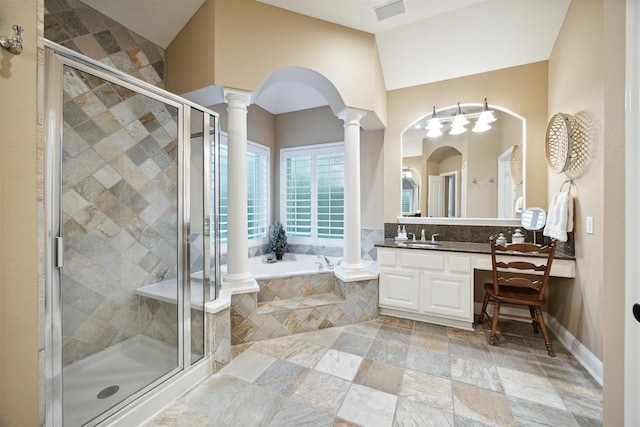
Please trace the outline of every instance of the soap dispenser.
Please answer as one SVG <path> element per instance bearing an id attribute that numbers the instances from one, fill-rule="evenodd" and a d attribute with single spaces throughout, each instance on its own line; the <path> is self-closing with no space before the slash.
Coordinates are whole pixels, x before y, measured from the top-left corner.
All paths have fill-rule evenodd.
<path id="1" fill-rule="evenodd" d="M 524 243 L 525 241 L 525 236 L 522 234 L 521 229 L 516 229 L 513 235 L 512 236 L 512 243 Z"/>
<path id="2" fill-rule="evenodd" d="M 507 244 L 507 240 L 503 233 L 499 233 L 498 237 L 496 239 L 496 245 L 506 246 Z"/>

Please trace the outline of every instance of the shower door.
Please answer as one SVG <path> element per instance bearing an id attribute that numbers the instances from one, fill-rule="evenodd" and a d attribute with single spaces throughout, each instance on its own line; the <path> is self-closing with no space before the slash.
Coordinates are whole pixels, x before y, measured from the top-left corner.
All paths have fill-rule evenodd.
<path id="1" fill-rule="evenodd" d="M 48 161 L 51 165 L 48 184 L 52 270 L 51 306 L 48 316 L 52 329 L 50 350 L 52 386 L 51 407 L 56 425 L 75 426 L 98 423 L 161 383 L 205 358 L 205 326 L 204 305 L 210 298 L 209 194 L 210 178 L 208 163 L 202 160 L 210 151 L 203 138 L 198 141 L 190 137 L 192 126 L 201 133 L 216 121 L 210 113 L 183 103 L 101 69 L 47 52 Z"/>

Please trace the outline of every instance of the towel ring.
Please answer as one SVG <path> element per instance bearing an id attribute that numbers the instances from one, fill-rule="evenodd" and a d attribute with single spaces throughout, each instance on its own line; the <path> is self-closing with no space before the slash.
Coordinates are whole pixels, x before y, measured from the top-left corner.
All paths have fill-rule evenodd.
<path id="1" fill-rule="evenodd" d="M 562 183 L 559 191 L 562 192 L 565 184 L 569 183 L 569 187 L 567 191 L 568 192 L 570 192 L 573 184 L 573 179 L 569 179 L 567 180 L 566 180 Z"/>

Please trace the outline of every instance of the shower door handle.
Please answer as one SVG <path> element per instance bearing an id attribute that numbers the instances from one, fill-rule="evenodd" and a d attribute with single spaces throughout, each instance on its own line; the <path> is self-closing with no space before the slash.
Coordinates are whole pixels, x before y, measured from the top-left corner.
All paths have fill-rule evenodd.
<path id="1" fill-rule="evenodd" d="M 204 219 L 204 222 L 203 233 L 205 237 L 209 237 L 211 232 L 211 220 L 210 216 L 207 215 Z"/>
<path id="2" fill-rule="evenodd" d="M 58 268 L 62 268 L 64 264 L 64 241 L 62 237 L 57 237 L 55 238 L 56 242 L 56 259 L 55 266 Z"/>

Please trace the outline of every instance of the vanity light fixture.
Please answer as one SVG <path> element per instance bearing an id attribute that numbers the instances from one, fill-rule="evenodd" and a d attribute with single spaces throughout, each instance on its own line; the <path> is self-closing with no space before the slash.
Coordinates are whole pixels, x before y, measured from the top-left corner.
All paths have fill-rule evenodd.
<path id="1" fill-rule="evenodd" d="M 461 110 L 460 104 L 458 101 L 458 110 L 453 120 L 449 134 L 452 135 L 458 135 L 466 132 L 468 130 L 464 127 L 470 123 Z"/>
<path id="2" fill-rule="evenodd" d="M 428 120 L 428 124 L 426 128 L 427 130 L 441 129 L 443 126 L 440 121 L 436 114 L 436 110 L 434 105 L 433 108 L 432 117 Z"/>
<path id="3" fill-rule="evenodd" d="M 493 111 L 489 109 L 486 97 L 482 106 L 482 110 L 473 112 L 468 111 L 465 113 L 462 112 L 460 103 L 457 104 L 457 110 L 455 115 L 445 117 L 441 120 L 436 115 L 436 110 L 434 105 L 431 118 L 428 120 L 426 128 L 428 132 L 425 136 L 431 138 L 443 135 L 442 129 L 444 124 L 449 124 L 450 128 L 448 133 L 451 135 L 459 135 L 465 133 L 468 129 L 465 127 L 470 123 L 469 119 L 476 120 L 472 131 L 476 133 L 484 132 L 491 129 L 490 123 L 496 121 Z"/>
<path id="4" fill-rule="evenodd" d="M 426 136 L 430 138 L 441 136 L 443 134 L 441 130 L 443 126 L 436 114 L 435 105 L 433 108 L 432 117 L 428 121 L 427 128 L 428 132 Z"/>
<path id="5" fill-rule="evenodd" d="M 443 135 L 443 132 L 439 129 L 430 129 L 426 135 L 426 136 L 430 138 L 437 137 Z"/>
<path id="6" fill-rule="evenodd" d="M 482 121 L 478 119 L 475 124 L 472 130 L 473 132 L 478 133 L 484 132 L 492 128 L 491 127 L 487 122 Z"/>
<path id="7" fill-rule="evenodd" d="M 487 98 L 485 96 L 483 108 L 479 118 L 478 117 L 478 122 L 491 123 L 495 121 L 496 121 L 496 119 L 493 114 L 493 111 L 489 109 L 487 102 Z"/>

